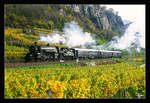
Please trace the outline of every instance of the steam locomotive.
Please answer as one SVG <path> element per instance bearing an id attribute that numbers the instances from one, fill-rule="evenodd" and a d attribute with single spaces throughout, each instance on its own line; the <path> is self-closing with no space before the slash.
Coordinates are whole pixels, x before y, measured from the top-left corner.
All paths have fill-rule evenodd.
<path id="1" fill-rule="evenodd" d="M 29 48 L 29 53 L 27 53 L 25 57 L 25 61 L 50 61 L 54 60 L 52 61 L 59 60 L 69 60 L 82 59 L 80 58 L 84 59 L 88 58 L 89 59 L 109 58 L 121 58 L 121 52 L 119 51 L 111 51 L 101 50 L 89 49 L 73 48 L 67 48 L 57 47 L 41 46 L 36 49 L 32 47 Z M 31 49 L 32 48 L 34 49 Z"/>

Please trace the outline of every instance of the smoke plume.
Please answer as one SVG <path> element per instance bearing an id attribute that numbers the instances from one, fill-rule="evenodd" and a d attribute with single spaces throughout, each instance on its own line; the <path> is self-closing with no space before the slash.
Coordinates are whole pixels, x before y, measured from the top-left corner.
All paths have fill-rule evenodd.
<path id="1" fill-rule="evenodd" d="M 38 41 L 42 41 L 48 43 L 52 43 L 59 44 L 61 43 L 65 45 L 70 47 L 77 46 L 81 46 L 82 48 L 86 48 L 87 45 L 94 45 L 96 43 L 94 39 L 92 37 L 90 33 L 86 32 L 84 32 L 82 28 L 81 29 L 75 21 L 73 21 L 71 22 L 65 23 L 63 30 L 63 32 L 64 33 L 60 34 L 56 31 L 46 36 L 42 35 L 40 36 L 40 40 Z"/>
<path id="2" fill-rule="evenodd" d="M 122 50 L 127 49 L 125 50 L 130 50 L 131 47 L 135 47 L 135 48 L 139 53 L 141 48 L 145 48 L 145 36 L 144 25 L 139 24 L 136 22 L 133 23 L 129 25 L 129 26 L 122 37 L 121 38 L 117 37 L 113 37 L 112 41 L 109 42 L 110 45 L 107 47 L 112 48 L 114 48 Z"/>
<path id="3" fill-rule="evenodd" d="M 135 23 L 131 23 L 123 35 L 124 36 L 118 37 L 119 36 L 114 36 L 110 42 L 97 46 L 94 46 L 95 49 L 108 50 L 116 49 L 121 50 L 127 50 L 128 52 L 132 53 L 131 48 L 136 48 L 134 49 L 138 52 L 140 52 L 140 51 L 143 47 L 145 50 L 145 30 L 144 32 L 145 25 L 137 22 L 133 22 Z"/>
<path id="4" fill-rule="evenodd" d="M 90 48 L 102 50 L 110 50 L 115 49 L 124 50 L 128 50 L 130 53 L 130 48 L 134 46 L 137 51 L 139 52 L 141 48 L 145 48 L 145 34 L 143 25 L 138 24 L 135 22 L 129 25 L 129 26 L 125 32 L 124 35 L 119 38 L 120 37 L 116 37 L 118 36 L 113 37 L 111 41 L 105 44 L 100 45 L 96 45 L 96 41 L 93 38 L 93 36 L 96 34 L 91 34 L 87 32 L 84 32 L 82 28 L 80 28 L 76 22 L 72 21 L 72 22 L 65 23 L 62 34 L 60 34 L 56 31 L 46 36 L 43 36 L 41 33 L 40 40 L 41 41 L 45 41 L 43 42 L 50 43 L 59 44 L 61 43 L 65 45 L 70 47 L 77 46 L 81 46 L 83 48 Z"/>

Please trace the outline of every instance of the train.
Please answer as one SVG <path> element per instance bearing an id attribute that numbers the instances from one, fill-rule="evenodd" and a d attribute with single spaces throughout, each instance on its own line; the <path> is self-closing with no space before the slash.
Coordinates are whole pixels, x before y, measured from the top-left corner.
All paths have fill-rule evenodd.
<path id="1" fill-rule="evenodd" d="M 29 53 L 27 53 L 25 57 L 24 56 L 25 61 L 53 61 L 58 60 L 60 61 L 65 60 L 69 60 L 86 59 L 92 59 L 109 58 L 121 58 L 122 56 L 120 51 L 112 51 L 102 50 L 90 49 L 74 48 L 67 48 L 57 47 L 43 46 L 35 48 L 36 47 L 32 46 L 29 49 Z"/>

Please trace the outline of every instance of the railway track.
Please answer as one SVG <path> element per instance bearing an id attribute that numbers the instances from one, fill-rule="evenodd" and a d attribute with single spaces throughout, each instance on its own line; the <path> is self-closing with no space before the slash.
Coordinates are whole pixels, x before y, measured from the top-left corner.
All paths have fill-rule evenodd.
<path id="1" fill-rule="evenodd" d="M 67 63 L 76 62 L 76 60 L 65 60 L 64 62 L 56 61 L 51 61 L 47 62 L 49 61 L 45 62 L 19 62 L 9 63 L 5 63 L 5 68 L 14 68 L 19 66 L 23 66 L 38 65 L 43 65 L 54 64 Z M 90 61 L 93 62 L 97 65 L 104 64 L 110 63 L 108 64 L 117 63 L 115 61 L 109 60 L 108 62 L 108 59 L 100 59 L 103 61 L 97 64 L 97 63 L 94 62 L 96 61 Z M 81 66 L 89 65 L 86 63 L 91 63 L 87 60 L 79 60 Z M 97 61 L 97 60 L 101 60 L 99 59 L 93 59 Z"/>
<path id="2" fill-rule="evenodd" d="M 41 61 L 35 62 L 17 62 L 5 63 L 5 68 L 11 68 L 20 66 L 24 66 L 35 65 L 43 65 L 54 64 L 67 63 L 72 62 L 76 62 L 76 60 L 66 60 L 63 62 L 57 61 L 53 61 L 39 62 Z M 124 57 L 126 58 L 121 58 L 124 59 L 136 58 L 140 58 L 138 57 Z M 117 61 L 111 61 L 107 62 L 110 63 L 110 64 L 114 62 L 114 63 Z M 88 60 L 86 60 L 80 60 L 80 62 L 83 61 L 81 62 L 86 61 Z M 101 60 L 99 59 L 93 59 L 96 60 Z M 104 64 L 105 64 L 105 62 L 101 63 Z M 104 60 L 105 60 L 105 59 L 104 58 Z"/>
<path id="3" fill-rule="evenodd" d="M 38 62 L 20 62 L 6 63 L 4 64 L 5 68 L 11 68 L 20 66 L 24 66 L 37 65 L 43 65 L 54 64 L 67 63 L 71 62 L 75 62 L 75 60 L 65 60 L 64 62 L 54 61 Z"/>

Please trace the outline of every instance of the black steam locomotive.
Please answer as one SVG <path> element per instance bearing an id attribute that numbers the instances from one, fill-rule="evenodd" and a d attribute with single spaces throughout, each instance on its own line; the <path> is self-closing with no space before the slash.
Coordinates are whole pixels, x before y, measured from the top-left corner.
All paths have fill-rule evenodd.
<path id="1" fill-rule="evenodd" d="M 37 46 L 35 43 L 35 45 L 30 47 L 29 49 L 29 53 L 25 55 L 25 61 L 50 61 L 61 60 L 59 61 L 64 60 L 73 60 L 82 58 L 84 59 L 89 58 L 87 59 L 91 59 L 108 58 L 121 58 L 121 52 L 119 51 L 108 51 L 100 50 L 88 49 L 72 48 L 66 48 L 58 47 L 42 46 Z"/>

